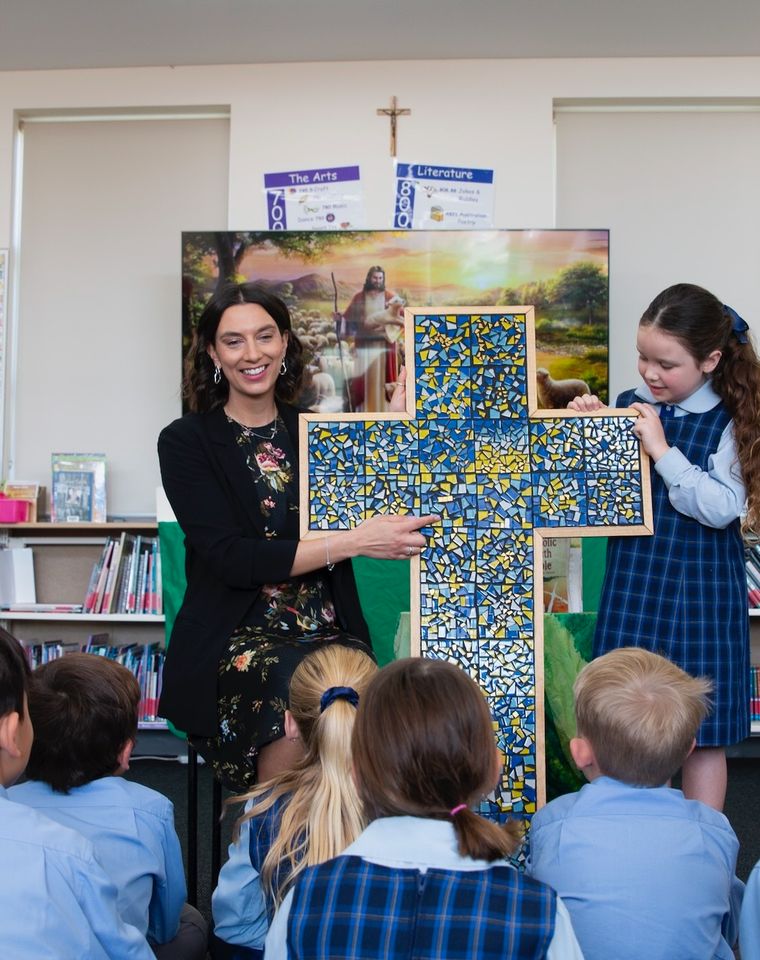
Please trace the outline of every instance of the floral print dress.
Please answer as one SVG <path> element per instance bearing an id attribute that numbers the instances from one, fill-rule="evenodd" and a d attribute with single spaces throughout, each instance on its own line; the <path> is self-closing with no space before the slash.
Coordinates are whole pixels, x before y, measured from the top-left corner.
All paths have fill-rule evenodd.
<path id="1" fill-rule="evenodd" d="M 245 791 L 254 786 L 259 749 L 284 735 L 284 713 L 287 706 L 290 677 L 303 658 L 318 646 L 336 642 L 372 652 L 359 640 L 337 627 L 333 599 L 323 569 L 279 583 L 264 585 L 244 619 L 232 635 L 227 649 L 220 659 L 218 682 L 218 734 L 211 738 L 192 738 L 193 744 L 221 782 L 233 791 Z M 299 535 L 297 457 L 284 423 L 279 419 L 264 427 L 248 428 L 227 417 L 252 478 L 253 494 L 257 496 L 267 539 L 283 538 L 297 541 Z"/>

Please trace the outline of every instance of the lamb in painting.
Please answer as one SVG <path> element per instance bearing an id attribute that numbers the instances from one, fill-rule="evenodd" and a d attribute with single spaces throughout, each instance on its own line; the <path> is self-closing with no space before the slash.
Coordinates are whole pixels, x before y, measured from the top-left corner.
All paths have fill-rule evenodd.
<path id="1" fill-rule="evenodd" d="M 578 379 L 553 379 L 546 368 L 537 368 L 536 373 L 537 392 L 539 407 L 546 409 L 564 409 L 571 400 L 578 396 L 592 393 L 586 381 Z"/>
<path id="2" fill-rule="evenodd" d="M 387 333 L 386 328 L 389 325 L 403 328 L 404 322 L 404 317 L 403 310 L 405 302 L 402 297 L 395 295 L 388 302 L 384 310 L 375 313 L 367 317 L 365 324 L 368 329 L 376 331 L 382 331 Z M 389 339 L 396 339 L 391 336 Z"/>

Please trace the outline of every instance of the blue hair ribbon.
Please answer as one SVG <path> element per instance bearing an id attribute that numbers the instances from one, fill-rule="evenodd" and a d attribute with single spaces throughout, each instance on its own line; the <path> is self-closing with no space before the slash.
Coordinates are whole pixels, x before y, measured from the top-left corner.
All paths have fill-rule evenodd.
<path id="1" fill-rule="evenodd" d="M 730 306 L 724 304 L 723 308 L 731 319 L 732 323 L 732 332 L 740 344 L 748 344 L 748 338 L 747 334 L 749 327 L 746 321 Z"/>
<path id="2" fill-rule="evenodd" d="M 345 686 L 337 686 L 329 688 L 322 694 L 320 702 L 320 713 L 324 712 L 328 706 L 338 699 L 344 699 L 357 708 L 359 701 L 359 696 L 357 692 L 354 688 Z"/>

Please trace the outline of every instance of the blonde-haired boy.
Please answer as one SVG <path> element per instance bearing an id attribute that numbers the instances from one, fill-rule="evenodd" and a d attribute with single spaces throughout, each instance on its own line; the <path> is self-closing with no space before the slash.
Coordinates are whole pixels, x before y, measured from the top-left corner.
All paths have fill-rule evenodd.
<path id="1" fill-rule="evenodd" d="M 743 885 L 734 876 L 739 842 L 724 815 L 667 785 L 694 747 L 697 728 L 709 709 L 710 681 L 691 677 L 667 659 L 640 648 L 619 648 L 591 662 L 581 671 L 574 686 L 577 736 L 569 743 L 573 759 L 590 782 L 578 792 L 555 799 L 536 814 L 531 825 L 529 874 L 553 887 L 567 905 L 585 960 L 672 960 L 677 957 L 731 958 Z"/>

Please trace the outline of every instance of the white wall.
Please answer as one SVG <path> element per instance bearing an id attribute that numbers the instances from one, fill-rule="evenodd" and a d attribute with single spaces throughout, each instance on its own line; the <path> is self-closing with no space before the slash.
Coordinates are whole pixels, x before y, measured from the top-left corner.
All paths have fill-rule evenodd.
<path id="1" fill-rule="evenodd" d="M 621 98 L 756 98 L 760 92 L 760 58 L 683 59 L 450 61 L 271 65 L 20 72 L 0 72 L 0 246 L 10 242 L 13 123 L 14 110 L 118 107 L 230 105 L 231 117 L 229 229 L 265 227 L 262 173 L 276 169 L 358 161 L 367 192 L 368 226 L 375 228 L 389 227 L 392 183 L 388 122 L 374 113 L 395 94 L 401 105 L 412 108 L 412 117 L 399 118 L 399 159 L 468 164 L 496 169 L 496 227 L 547 227 L 553 225 L 554 160 L 553 107 L 554 99 Z"/>
<path id="2" fill-rule="evenodd" d="M 230 106 L 229 229 L 266 228 L 266 215 L 261 179 L 265 171 L 357 162 L 361 166 L 369 228 L 388 228 L 391 217 L 392 173 L 388 121 L 374 112 L 394 95 L 413 115 L 399 119 L 399 160 L 437 162 L 495 168 L 495 227 L 554 227 L 554 101 L 599 98 L 756 98 L 760 89 L 760 58 L 624 59 L 620 60 L 518 60 L 304 64 L 22 72 L 0 72 L 0 247 L 11 246 L 13 112 L 30 110 L 163 107 L 226 105 Z M 617 317 L 611 316 L 614 343 Z"/>

